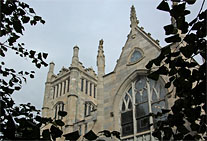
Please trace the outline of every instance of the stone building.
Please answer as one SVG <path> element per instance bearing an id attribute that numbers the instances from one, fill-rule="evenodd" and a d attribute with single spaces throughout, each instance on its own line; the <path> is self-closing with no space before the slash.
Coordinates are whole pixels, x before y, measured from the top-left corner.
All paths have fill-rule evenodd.
<path id="1" fill-rule="evenodd" d="M 156 40 L 155 40 L 140 27 L 139 28 L 134 5 L 131 9 L 130 19 L 131 23 L 131 30 L 129 34 L 120 56 L 114 69 L 111 73 L 105 74 L 105 59 L 103 45 L 103 40 L 99 41 L 97 60 L 97 75 L 92 68 L 85 68 L 79 60 L 79 47 L 75 46 L 73 49 L 73 53 L 72 62 L 69 68 L 62 68 L 58 74 L 54 74 L 53 70 L 55 65 L 52 61 L 50 65 L 46 83 L 45 84 L 45 91 L 42 112 L 43 117 L 53 117 L 57 119 L 60 118 L 57 114 L 59 110 L 64 110 L 68 112 L 68 115 L 62 119 L 66 124 L 63 129 L 64 133 L 69 133 L 78 130 L 80 134 L 84 134 L 91 130 L 97 133 L 98 131 L 107 130 L 120 132 L 122 140 L 154 140 L 151 134 L 154 127 L 149 125 L 159 120 L 149 116 L 149 113 L 156 113 L 160 111 L 164 108 L 168 108 L 172 103 L 170 90 L 164 88 L 164 84 L 166 79 L 162 77 L 157 81 L 152 80 L 147 78 L 148 71 L 145 67 L 148 62 L 159 55 L 161 48 Z M 166 117 L 161 117 L 158 119 L 165 118 Z"/>

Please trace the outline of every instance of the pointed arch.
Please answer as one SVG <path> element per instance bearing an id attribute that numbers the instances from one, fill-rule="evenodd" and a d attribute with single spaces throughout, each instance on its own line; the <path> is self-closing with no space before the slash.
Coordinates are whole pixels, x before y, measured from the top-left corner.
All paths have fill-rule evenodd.
<path id="1" fill-rule="evenodd" d="M 167 91 L 164 87 L 164 84 L 162 79 L 161 79 L 157 81 L 152 80 L 146 77 L 146 72 L 142 71 L 142 73 L 139 72 L 141 71 L 136 71 L 130 75 L 128 79 L 123 82 L 118 90 L 114 100 L 114 109 L 115 115 L 118 113 L 118 116 L 113 116 L 116 125 L 118 120 L 119 124 L 119 128 L 121 132 L 122 137 L 129 137 L 138 138 L 138 135 L 144 131 L 150 136 L 149 132 L 152 132 L 152 128 L 149 127 L 149 125 L 154 123 L 154 125 L 156 125 L 157 119 L 153 119 L 153 117 L 148 113 L 154 113 L 161 112 L 161 109 L 163 109 L 167 107 L 165 97 L 166 93 L 167 95 Z M 119 103 L 119 111 L 115 111 L 117 110 L 117 103 Z M 130 100 L 132 103 L 132 107 L 129 106 Z"/>

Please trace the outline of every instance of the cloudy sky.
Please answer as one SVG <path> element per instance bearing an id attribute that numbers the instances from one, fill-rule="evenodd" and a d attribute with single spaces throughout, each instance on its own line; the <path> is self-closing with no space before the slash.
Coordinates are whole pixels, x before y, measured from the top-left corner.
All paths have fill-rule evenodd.
<path id="1" fill-rule="evenodd" d="M 40 52 L 45 52 L 49 54 L 47 62 L 55 61 L 55 73 L 57 74 L 63 66 L 68 68 L 71 63 L 73 48 L 75 45 L 79 46 L 79 58 L 85 67 L 92 67 L 96 72 L 96 60 L 98 44 L 100 39 L 104 39 L 104 48 L 106 59 L 106 73 L 113 71 L 116 61 L 119 57 L 121 50 L 125 43 L 130 30 L 130 8 L 133 4 L 136 9 L 137 17 L 139 21 L 139 26 L 142 26 L 147 33 L 150 31 L 152 38 L 160 40 L 160 46 L 165 46 L 164 38 L 165 38 L 163 26 L 170 23 L 170 18 L 168 13 L 160 11 L 156 9 L 161 0 L 31 0 L 23 0 L 33 8 L 37 14 L 43 17 L 46 22 L 44 25 L 40 24 L 36 26 L 26 26 L 26 30 L 24 35 L 21 40 L 28 49 L 33 49 Z M 29 59 L 22 59 L 11 52 L 6 60 L 7 64 L 12 67 L 16 68 L 16 70 L 35 70 L 35 79 L 28 79 L 26 84 L 24 84 L 21 90 L 13 95 L 16 103 L 25 103 L 29 102 L 36 106 L 39 109 L 41 109 L 43 100 L 44 90 L 44 85 L 49 67 L 46 68 L 36 69 Z M 193 19 L 197 14 L 201 5 L 201 0 L 196 0 L 198 1 L 195 6 L 189 8 L 193 10 L 193 14 L 189 18 L 189 20 Z"/>

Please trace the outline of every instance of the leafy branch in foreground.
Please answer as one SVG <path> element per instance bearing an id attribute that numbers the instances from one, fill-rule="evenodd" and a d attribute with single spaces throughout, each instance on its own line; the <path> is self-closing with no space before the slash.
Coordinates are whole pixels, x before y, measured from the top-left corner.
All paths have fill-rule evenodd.
<path id="1" fill-rule="evenodd" d="M 207 125 L 206 121 L 207 117 L 206 112 L 206 44 L 206 24 L 207 10 L 203 11 L 204 0 L 198 15 L 195 19 L 190 22 L 187 22 L 185 16 L 190 14 L 190 10 L 186 10 L 186 4 L 194 4 L 197 0 L 176 0 L 172 8 L 170 8 L 167 1 L 163 0 L 159 5 L 157 9 L 167 12 L 173 17 L 174 23 L 171 24 L 164 27 L 166 35 L 172 35 L 166 38 L 165 41 L 172 44 L 165 47 L 161 49 L 160 55 L 156 58 L 150 61 L 145 67 L 154 71 L 147 77 L 158 80 L 160 75 L 166 76 L 170 79 L 165 85 L 166 88 L 170 88 L 172 85 L 175 89 L 175 97 L 176 99 L 166 120 L 160 121 L 153 134 L 156 137 L 160 140 L 168 140 L 172 139 L 177 140 L 205 140 L 207 136 L 207 132 L 206 131 Z M 199 55 L 203 60 L 200 66 L 195 60 L 194 57 Z M 160 67 L 156 70 L 152 70 L 154 65 Z"/>
<path id="2" fill-rule="evenodd" d="M 79 139 L 81 136 L 79 132 L 80 131 L 76 131 L 69 133 L 63 135 L 62 128 L 65 124 L 61 119 L 57 120 L 49 118 L 42 118 L 39 116 L 35 119 L 38 119 L 38 121 L 45 124 L 46 127 L 47 125 L 51 124 L 50 127 L 50 128 L 43 129 L 42 136 L 43 137 L 40 139 L 46 140 L 56 140 L 56 138 L 59 138 L 64 137 L 66 141 L 67 140 L 74 141 Z M 116 131 L 113 131 L 111 132 L 107 130 L 104 130 L 97 133 L 97 134 L 90 130 L 90 131 L 83 135 L 82 134 L 83 139 L 82 137 L 83 141 L 84 139 L 91 140 L 95 140 L 103 137 L 110 138 L 114 137 L 118 139 L 120 139 L 120 133 Z M 59 111 L 58 114 L 59 116 L 64 117 L 67 115 L 67 112 L 63 111 Z"/>
<path id="3" fill-rule="evenodd" d="M 2 136 L 0 138 L 5 139 L 13 139 L 21 137 L 20 139 L 27 138 L 28 135 L 32 134 L 30 137 L 33 139 L 33 129 L 35 134 L 37 129 L 38 132 L 40 126 L 36 124 L 33 118 L 33 112 L 38 112 L 33 105 L 32 107 L 29 103 L 25 105 L 23 104 L 18 107 L 13 106 L 15 103 L 11 97 L 11 96 L 15 91 L 19 91 L 21 89 L 23 82 L 26 82 L 27 77 L 34 78 L 34 71 L 23 71 L 25 70 L 18 71 L 14 68 L 10 68 L 3 60 L 4 58 L 8 58 L 7 53 L 9 50 L 15 52 L 19 56 L 23 58 L 27 58 L 31 60 L 34 65 L 38 68 L 42 68 L 40 67 L 49 65 L 44 61 L 47 57 L 47 53 L 39 53 L 33 50 L 29 50 L 25 48 L 25 44 L 18 42 L 19 38 L 24 35 L 25 25 L 29 24 L 33 26 L 37 24 L 38 22 L 44 24 L 45 22 L 40 16 L 36 15 L 35 10 L 27 4 L 18 0 L 1 0 L 0 3 L 1 8 L 0 17 L 1 20 L 0 25 L 0 39 L 1 37 L 0 46 L 0 58 L 2 59 L 0 63 L 0 104 L 1 112 L 0 121 L 1 127 L 0 131 Z M 18 65 L 18 62 L 14 62 L 15 65 Z M 34 135 L 36 138 L 37 134 Z"/>

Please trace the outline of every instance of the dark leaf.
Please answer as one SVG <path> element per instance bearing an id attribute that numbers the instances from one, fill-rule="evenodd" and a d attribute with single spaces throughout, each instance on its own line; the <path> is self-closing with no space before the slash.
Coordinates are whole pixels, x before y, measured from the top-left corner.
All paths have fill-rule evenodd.
<path id="1" fill-rule="evenodd" d="M 40 69 L 41 68 L 41 64 L 39 62 L 38 64 L 37 62 L 36 67 Z"/>
<path id="2" fill-rule="evenodd" d="M 160 67 L 156 72 L 157 72 L 162 75 L 167 75 L 168 74 L 168 70 L 166 66 L 165 67 L 164 65 Z"/>
<path id="3" fill-rule="evenodd" d="M 41 53 L 38 53 L 38 59 L 41 60 L 42 60 L 42 56 Z"/>
<path id="4" fill-rule="evenodd" d="M 2 45 L 1 47 L 6 53 L 7 49 L 6 47 Z"/>
<path id="5" fill-rule="evenodd" d="M 116 131 L 112 131 L 111 134 L 117 138 L 120 139 L 120 132 Z"/>
<path id="6" fill-rule="evenodd" d="M 35 120 L 41 122 L 42 117 L 41 119 L 41 117 L 37 115 L 35 118 Z"/>
<path id="7" fill-rule="evenodd" d="M 159 130 L 155 130 L 152 134 L 152 135 L 160 140 L 161 140 L 161 132 Z"/>
<path id="8" fill-rule="evenodd" d="M 15 30 L 17 33 L 21 33 L 22 35 L 22 29 L 24 29 L 20 21 L 18 20 L 13 22 L 13 26 Z"/>
<path id="9" fill-rule="evenodd" d="M 167 47 L 163 47 L 161 50 L 161 55 L 163 55 L 163 56 L 168 54 L 171 53 L 171 49 L 170 46 L 165 46 Z M 158 56 L 161 58 L 164 58 L 160 56 Z M 161 60 L 161 59 L 160 58 L 160 60 Z"/>
<path id="10" fill-rule="evenodd" d="M 170 70 L 169 75 L 171 76 L 177 73 L 177 69 L 174 67 Z"/>
<path id="11" fill-rule="evenodd" d="M 185 10 L 184 13 L 184 15 L 187 15 L 191 13 L 189 10 Z"/>
<path id="12" fill-rule="evenodd" d="M 158 5 L 157 9 L 169 12 L 170 10 L 168 3 L 164 0 L 159 4 L 159 7 Z"/>
<path id="13" fill-rule="evenodd" d="M 164 134 L 163 140 L 170 140 L 170 139 L 172 135 L 172 129 L 169 127 L 165 127 L 163 128 Z"/>
<path id="14" fill-rule="evenodd" d="M 0 55 L 3 57 L 5 57 L 5 54 L 1 48 L 0 49 Z"/>
<path id="15" fill-rule="evenodd" d="M 193 4 L 197 1 L 195 0 L 183 0 L 185 1 L 189 4 Z"/>
<path id="16" fill-rule="evenodd" d="M 4 132 L 4 136 L 8 139 L 9 139 L 13 140 L 15 137 L 15 124 L 11 116 L 10 115 L 7 117 L 7 121 L 8 120 L 6 124 L 6 128 Z"/>
<path id="17" fill-rule="evenodd" d="M 172 110 L 166 109 L 162 109 L 162 114 L 165 114 L 170 112 Z"/>
<path id="18" fill-rule="evenodd" d="M 40 20 L 41 23 L 44 24 L 45 24 L 45 21 L 44 20 Z"/>
<path id="19" fill-rule="evenodd" d="M 25 75 L 28 75 L 29 73 L 25 71 Z"/>
<path id="20" fill-rule="evenodd" d="M 161 62 L 165 57 L 162 53 L 158 56 L 158 57 L 151 61 L 153 61 L 153 62 L 156 66 L 160 66 Z"/>
<path id="21" fill-rule="evenodd" d="M 179 34 L 176 34 L 176 35 L 168 37 L 169 38 L 165 38 L 165 40 L 167 43 L 171 43 L 174 42 L 172 43 L 179 42 L 181 41 L 181 37 L 180 39 Z"/>
<path id="22" fill-rule="evenodd" d="M 190 132 L 184 125 L 179 125 L 177 128 L 177 129 L 179 132 L 184 134 L 184 135 Z"/>
<path id="23" fill-rule="evenodd" d="M 34 20 L 30 20 L 30 24 L 32 25 L 36 25 L 38 23 Z"/>
<path id="24" fill-rule="evenodd" d="M 174 5 L 173 4 L 173 9 L 170 10 L 170 15 L 176 19 L 177 20 L 179 18 L 184 18 L 185 14 L 186 14 L 185 11 L 185 5 L 187 4 L 184 3 L 180 3 L 182 4 Z"/>
<path id="25" fill-rule="evenodd" d="M 64 117 L 68 114 L 67 113 L 66 111 L 59 111 L 58 114 L 59 116 Z"/>
<path id="26" fill-rule="evenodd" d="M 31 18 L 27 16 L 23 16 L 22 19 L 23 24 L 24 23 L 28 23 L 30 19 Z"/>
<path id="27" fill-rule="evenodd" d="M 50 133 L 49 129 L 45 129 L 44 131 L 43 129 L 42 135 L 44 140 L 50 140 Z"/>
<path id="28" fill-rule="evenodd" d="M 53 125 L 52 125 L 50 129 L 51 134 L 53 139 L 60 137 L 61 137 L 61 136 L 63 133 L 61 130 Z"/>
<path id="29" fill-rule="evenodd" d="M 164 26 L 165 32 L 166 35 L 175 34 L 179 31 L 171 24 L 170 25 Z"/>
<path id="30" fill-rule="evenodd" d="M 40 21 L 41 19 L 41 17 L 39 16 L 34 16 L 34 20 L 36 21 Z"/>
<path id="31" fill-rule="evenodd" d="M 43 53 L 43 58 L 46 59 L 48 55 L 47 53 Z"/>
<path id="32" fill-rule="evenodd" d="M 30 50 L 29 54 L 30 52 L 30 58 L 33 58 L 36 52 L 37 51 Z"/>
<path id="33" fill-rule="evenodd" d="M 73 132 L 63 135 L 65 138 L 65 140 L 69 140 L 73 141 L 78 140 L 80 136 L 78 131 L 74 131 L 76 132 Z"/>
<path id="34" fill-rule="evenodd" d="M 198 135 L 194 135 L 194 138 L 197 140 L 201 140 L 203 138 L 201 136 L 197 134 Z"/>
<path id="35" fill-rule="evenodd" d="M 147 65 L 145 66 L 148 70 L 149 69 L 152 67 L 153 63 L 152 59 L 151 61 L 149 61 Z"/>
<path id="36" fill-rule="evenodd" d="M 184 41 L 186 41 L 188 43 L 193 43 L 194 42 L 199 38 L 193 33 L 186 35 L 184 39 Z"/>
<path id="37" fill-rule="evenodd" d="M 203 11 L 200 15 L 199 13 L 199 18 L 200 20 L 205 19 L 207 14 L 207 10 Z"/>
<path id="38" fill-rule="evenodd" d="M 17 91 L 21 89 L 21 87 L 17 87 L 16 85 L 15 90 L 17 90 Z"/>
<path id="39" fill-rule="evenodd" d="M 30 74 L 30 78 L 34 78 L 34 75 L 32 74 Z"/>
<path id="40" fill-rule="evenodd" d="M 178 133 L 173 135 L 175 140 L 182 140 L 183 138 L 183 134 L 182 133 Z"/>
<path id="41" fill-rule="evenodd" d="M 91 130 L 83 136 L 85 139 L 91 140 L 95 140 L 99 137 Z"/>
<path id="42" fill-rule="evenodd" d="M 33 71 L 31 71 L 31 73 L 36 73 Z"/>
<path id="43" fill-rule="evenodd" d="M 34 8 L 29 8 L 29 12 L 31 13 L 35 13 L 36 12 L 32 9 Z"/>
<path id="44" fill-rule="evenodd" d="M 189 26 L 191 26 L 199 19 L 197 17 L 189 23 Z"/>
<path id="45" fill-rule="evenodd" d="M 185 136 L 183 140 L 189 141 L 194 140 L 194 137 L 191 135 L 189 134 Z"/>
<path id="46" fill-rule="evenodd" d="M 59 126 L 64 126 L 66 124 L 61 120 L 55 120 L 55 123 Z"/>
<path id="47" fill-rule="evenodd" d="M 103 130 L 103 131 L 98 132 L 101 133 L 105 136 L 107 137 L 111 137 L 111 132 L 107 130 Z"/>
<path id="48" fill-rule="evenodd" d="M 202 26 L 202 22 L 198 22 L 194 24 L 191 30 L 199 30 Z"/>
<path id="49" fill-rule="evenodd" d="M 192 131 L 199 131 L 200 126 L 199 125 L 195 123 L 191 123 L 191 125 L 190 126 Z"/>
<path id="50" fill-rule="evenodd" d="M 179 28 L 182 32 L 182 34 L 184 34 L 188 32 L 188 28 L 189 26 L 187 22 L 183 22 L 185 23 L 182 23 L 181 27 Z"/>
<path id="51" fill-rule="evenodd" d="M 159 74 L 157 71 L 153 72 L 146 77 L 153 79 L 154 80 L 158 80 L 159 78 Z"/>

